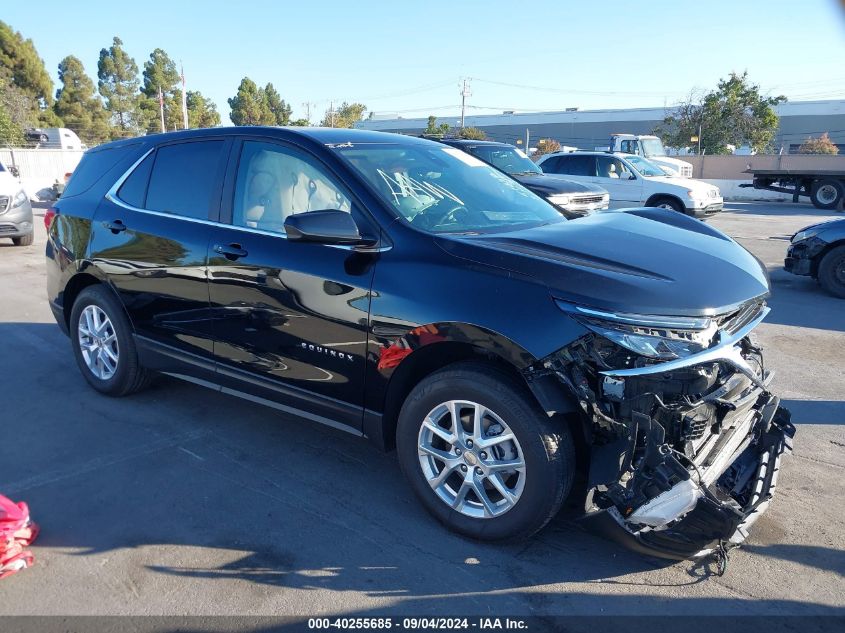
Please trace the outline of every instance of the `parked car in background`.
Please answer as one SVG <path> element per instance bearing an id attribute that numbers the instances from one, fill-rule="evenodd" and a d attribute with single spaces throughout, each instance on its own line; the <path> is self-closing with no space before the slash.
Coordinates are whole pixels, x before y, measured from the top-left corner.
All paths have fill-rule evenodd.
<path id="1" fill-rule="evenodd" d="M 10 238 L 16 246 L 27 246 L 32 244 L 34 239 L 34 232 L 32 208 L 28 197 L 17 178 L 13 176 L 4 164 L 0 163 L 0 237 Z"/>
<path id="2" fill-rule="evenodd" d="M 41 144 L 49 142 L 49 137 L 47 133 L 43 130 L 39 128 L 31 128 L 24 131 L 24 136 L 25 134 L 25 139 L 31 143 Z"/>
<path id="3" fill-rule="evenodd" d="M 789 273 L 814 277 L 826 291 L 835 296 L 845 299 L 845 219 L 838 219 L 806 227 L 793 235 L 787 253 L 784 266 Z"/>
<path id="4" fill-rule="evenodd" d="M 723 200 L 717 187 L 697 180 L 668 175 L 658 166 L 639 156 L 619 153 L 578 151 L 569 153 L 561 152 L 552 153 L 542 157 L 537 163 L 544 173 L 564 175 L 567 179 L 599 185 L 610 192 L 610 208 L 620 208 L 640 206 L 659 207 L 669 209 L 696 217 L 711 215 L 722 210 Z"/>
<path id="5" fill-rule="evenodd" d="M 230 127 L 168 133 L 109 143 L 87 151 L 55 208 L 48 211 L 47 296 L 58 324 L 70 337 L 69 349 L 89 386 L 109 396 L 124 396 L 141 389 L 155 370 L 368 438 L 383 449 L 397 448 L 399 464 L 421 505 L 454 531 L 482 540 L 523 540 L 542 528 L 562 508 L 579 468 L 590 489 L 585 500 L 589 521 L 642 551 L 681 560 L 738 545 L 771 501 L 782 454 L 789 451 L 794 428 L 769 386 L 761 351 L 748 337 L 768 312 L 769 279 L 761 263 L 728 236 L 691 218 L 654 208 L 591 215 L 571 221 L 512 178 L 455 148 L 413 137 L 351 129 Z"/>
<path id="6" fill-rule="evenodd" d="M 588 183 L 578 182 L 544 173 L 524 152 L 509 144 L 496 142 L 446 138 L 437 140 L 452 147 L 460 149 L 513 177 L 527 188 L 546 200 L 570 218 L 579 217 L 608 208 L 610 197 L 608 192 L 599 186 Z"/>

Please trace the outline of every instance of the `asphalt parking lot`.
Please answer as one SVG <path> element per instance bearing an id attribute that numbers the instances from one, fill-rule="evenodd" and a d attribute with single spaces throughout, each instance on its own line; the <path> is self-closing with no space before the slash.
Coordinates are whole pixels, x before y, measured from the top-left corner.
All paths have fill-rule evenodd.
<path id="1" fill-rule="evenodd" d="M 757 332 L 769 366 L 777 371 L 774 387 L 792 410 L 798 429 L 795 454 L 784 461 L 776 499 L 743 548 L 732 553 L 726 576 L 716 578 L 710 564 L 689 562 L 672 564 L 638 556 L 581 529 L 572 511 L 564 511 L 534 540 L 515 546 L 491 546 L 468 541 L 445 531 L 415 501 L 401 477 L 394 454 L 380 454 L 364 440 L 168 378 L 136 396 L 116 401 L 88 389 L 73 360 L 68 341 L 55 325 L 44 297 L 44 225 L 37 221 L 36 245 L 24 249 L 0 243 L 0 420 L 0 493 L 27 501 L 43 530 L 35 546 L 36 566 L 0 582 L 0 614 L 241 614 L 296 615 L 471 614 L 479 615 L 640 614 L 845 614 L 845 518 L 841 499 L 845 469 L 845 301 L 826 296 L 811 279 L 790 276 L 780 269 L 790 234 L 804 226 L 835 214 L 786 203 L 737 203 L 710 222 L 736 238 L 769 266 L 773 283 L 772 312 Z"/>

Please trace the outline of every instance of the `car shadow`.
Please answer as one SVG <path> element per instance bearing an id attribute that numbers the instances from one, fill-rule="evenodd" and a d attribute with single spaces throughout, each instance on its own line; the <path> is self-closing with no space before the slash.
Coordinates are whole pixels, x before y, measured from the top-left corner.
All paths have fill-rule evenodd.
<path id="1" fill-rule="evenodd" d="M 446 530 L 425 512 L 401 477 L 395 454 L 382 454 L 364 440 L 168 377 L 129 398 L 109 398 L 92 391 L 78 372 L 66 337 L 53 324 L 0 323 L 0 339 L 8 341 L 3 384 L 14 397 L 4 402 L 4 412 L 15 424 L 15 446 L 0 446 L 0 492 L 16 500 L 26 499 L 42 529 L 34 548 L 41 563 L 16 577 L 16 585 L 30 596 L 85 570 L 107 568 L 107 573 L 153 590 L 155 577 L 241 582 L 267 587 L 347 595 L 355 592 L 384 605 L 383 613 L 485 613 L 642 612 L 644 607 L 680 614 L 712 608 L 720 613 L 738 612 L 751 601 L 636 598 L 658 586 L 684 591 L 709 579 L 716 570 L 709 561 L 675 563 L 638 555 L 581 529 L 574 499 L 539 535 L 519 544 L 488 544 L 465 539 Z M 787 601 L 777 609 L 818 613 L 831 611 L 823 605 Z M 561 591 L 561 583 L 578 588 L 576 592 Z"/>
<path id="2" fill-rule="evenodd" d="M 845 400 L 832 401 L 828 400 L 804 400 L 784 399 L 780 404 L 790 410 L 793 423 L 802 424 L 839 425 L 845 424 Z"/>

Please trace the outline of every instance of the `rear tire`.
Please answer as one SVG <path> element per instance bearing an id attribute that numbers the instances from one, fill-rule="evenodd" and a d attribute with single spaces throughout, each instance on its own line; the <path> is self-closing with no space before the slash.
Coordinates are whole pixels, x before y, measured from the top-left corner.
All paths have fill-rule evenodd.
<path id="1" fill-rule="evenodd" d="M 840 181 L 833 179 L 816 180 L 812 185 L 810 198 L 813 205 L 817 208 L 825 210 L 836 209 L 845 194 L 845 188 Z"/>
<path id="2" fill-rule="evenodd" d="M 34 232 L 24 236 L 12 238 L 13 244 L 16 246 L 29 246 L 33 244 L 34 240 Z"/>
<path id="3" fill-rule="evenodd" d="M 71 342 L 76 360 L 81 372 L 90 385 L 99 392 L 112 396 L 125 396 L 140 390 L 148 384 L 151 374 L 140 365 L 131 326 L 122 306 L 113 294 L 104 286 L 96 285 L 84 289 L 75 300 L 72 307 L 69 327 Z"/>
<path id="4" fill-rule="evenodd" d="M 659 208 L 663 208 L 685 214 L 688 214 L 687 210 L 680 202 L 673 198 L 665 197 L 657 197 L 652 202 L 651 206 Z"/>
<path id="5" fill-rule="evenodd" d="M 450 366 L 423 379 L 412 391 L 402 406 L 397 427 L 397 450 L 401 469 L 423 506 L 442 523 L 456 532 L 477 539 L 496 541 L 525 539 L 540 530 L 558 512 L 572 485 L 575 469 L 574 444 L 567 423 L 555 423 L 542 412 L 526 388 L 496 367 L 475 361 Z M 460 421 L 460 434 L 454 424 L 455 410 Z M 433 456 L 432 448 L 441 456 Z"/>
<path id="6" fill-rule="evenodd" d="M 845 298 L 845 245 L 834 248 L 825 254 L 819 264 L 818 273 L 818 280 L 823 289 L 835 296 L 841 298 Z"/>

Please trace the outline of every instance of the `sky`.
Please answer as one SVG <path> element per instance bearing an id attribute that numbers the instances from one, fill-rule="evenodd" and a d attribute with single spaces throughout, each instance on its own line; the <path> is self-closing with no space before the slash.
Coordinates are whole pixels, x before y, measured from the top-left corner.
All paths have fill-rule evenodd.
<path id="1" fill-rule="evenodd" d="M 235 94 L 241 79 L 247 75 L 261 85 L 271 82 L 294 110 L 294 118 L 306 117 L 310 103 L 311 122 L 318 123 L 331 102 L 361 102 L 378 115 L 425 116 L 432 114 L 449 121 L 460 113 L 460 81 L 469 78 L 468 115 L 500 113 L 505 110 L 532 111 L 671 106 L 694 90 L 709 90 L 732 71 L 744 72 L 768 94 L 785 94 L 790 100 L 845 99 L 845 0 L 768 0 L 640 1 L 604 0 L 599 2 L 442 0 L 376 2 L 233 0 L 119 2 L 95 0 L 73 3 L 43 0 L 35 4 L 5 0 L 0 18 L 33 42 L 56 83 L 58 62 L 69 53 L 79 57 L 94 80 L 99 53 L 117 34 L 141 69 L 153 48 L 161 47 L 184 66 L 188 90 L 199 90 L 216 103 L 224 124 L 229 124 L 227 99 Z"/>

